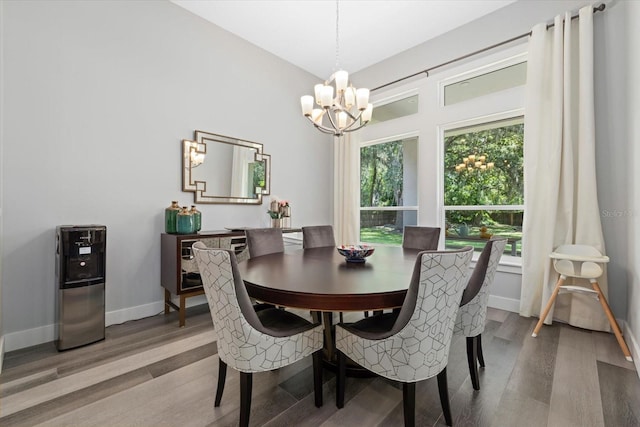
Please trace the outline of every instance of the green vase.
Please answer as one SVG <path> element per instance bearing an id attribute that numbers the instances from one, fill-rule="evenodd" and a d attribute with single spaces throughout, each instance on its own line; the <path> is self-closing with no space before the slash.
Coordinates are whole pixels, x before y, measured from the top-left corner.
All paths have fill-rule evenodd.
<path id="1" fill-rule="evenodd" d="M 173 234 L 177 233 L 177 215 L 180 210 L 180 206 L 178 205 L 178 201 L 172 201 L 171 206 L 165 209 L 165 232 L 168 233 Z"/>
<path id="2" fill-rule="evenodd" d="M 194 233 L 193 216 L 186 206 L 181 209 L 181 210 L 177 215 L 176 225 L 176 229 L 178 234 L 190 234 Z"/>
<path id="3" fill-rule="evenodd" d="M 201 212 L 197 210 L 195 205 L 192 205 L 190 211 L 193 217 L 194 232 L 199 232 L 201 229 Z"/>

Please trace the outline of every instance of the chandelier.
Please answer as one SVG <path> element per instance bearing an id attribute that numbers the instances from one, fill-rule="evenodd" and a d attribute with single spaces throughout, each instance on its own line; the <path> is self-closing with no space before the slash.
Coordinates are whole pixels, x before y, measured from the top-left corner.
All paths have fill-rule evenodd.
<path id="1" fill-rule="evenodd" d="M 486 162 L 487 159 L 485 155 L 479 155 L 471 154 L 468 156 L 463 158 L 463 162 L 455 166 L 455 170 L 459 173 L 464 171 L 471 172 L 478 170 L 483 172 L 494 167 L 494 162 Z"/>
<path id="2" fill-rule="evenodd" d="M 373 107 L 369 100 L 369 89 L 363 88 L 356 89 L 353 85 L 349 83 L 348 72 L 343 70 L 339 69 L 339 11 L 338 0 L 336 0 L 336 70 L 324 84 L 318 84 L 314 86 L 314 96 L 306 95 L 301 97 L 302 113 L 319 131 L 337 136 L 360 129 L 371 120 Z M 313 108 L 315 103 L 317 108 Z"/>

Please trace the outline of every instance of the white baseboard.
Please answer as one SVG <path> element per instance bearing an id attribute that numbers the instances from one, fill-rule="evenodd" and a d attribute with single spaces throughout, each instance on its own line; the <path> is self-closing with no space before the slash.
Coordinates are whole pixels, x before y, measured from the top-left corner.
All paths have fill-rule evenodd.
<path id="1" fill-rule="evenodd" d="M 517 299 L 507 298 L 493 295 L 489 295 L 488 306 L 492 308 L 495 308 L 516 313 L 519 313 L 520 307 L 520 301 Z"/>
<path id="2" fill-rule="evenodd" d="M 4 344 L 4 351 L 7 352 L 56 340 L 56 325 L 53 324 L 6 334 L 0 343 Z M 105 320 L 106 326 L 123 323 L 131 320 L 135 320 L 156 315 L 164 311 L 164 300 L 151 303 L 108 312 L 105 313 Z M 189 298 L 186 301 L 186 307 L 207 303 L 205 295 Z"/>

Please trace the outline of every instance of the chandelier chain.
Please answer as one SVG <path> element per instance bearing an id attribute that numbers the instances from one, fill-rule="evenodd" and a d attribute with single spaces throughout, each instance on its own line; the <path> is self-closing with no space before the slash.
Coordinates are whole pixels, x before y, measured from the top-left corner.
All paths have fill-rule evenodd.
<path id="1" fill-rule="evenodd" d="M 335 71 L 339 70 L 339 0 L 336 0 L 336 38 L 335 67 Z"/>

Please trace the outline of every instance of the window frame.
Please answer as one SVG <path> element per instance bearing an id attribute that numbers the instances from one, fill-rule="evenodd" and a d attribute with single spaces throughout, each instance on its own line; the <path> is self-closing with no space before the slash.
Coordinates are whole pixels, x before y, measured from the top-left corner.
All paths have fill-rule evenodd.
<path id="1" fill-rule="evenodd" d="M 399 139 L 407 135 L 418 136 L 418 201 L 417 212 L 419 225 L 436 225 L 445 228 L 444 200 L 444 130 L 453 127 L 510 117 L 524 115 L 524 85 L 481 96 L 448 106 L 444 106 L 444 86 L 519 63 L 527 61 L 527 43 L 523 42 L 496 52 L 492 52 L 432 71 L 428 76 L 417 77 L 407 83 L 394 85 L 381 91 L 372 93 L 371 100 L 374 107 L 398 100 L 404 97 L 418 94 L 418 113 L 366 126 L 358 132 L 359 147 L 366 144 Z M 521 273 L 522 258 L 504 255 L 500 262 L 499 271 L 517 274 Z M 445 232 L 441 236 L 440 247 L 444 247 Z M 360 226 L 358 217 L 358 231 Z M 360 166 L 358 158 L 358 171 Z"/>

